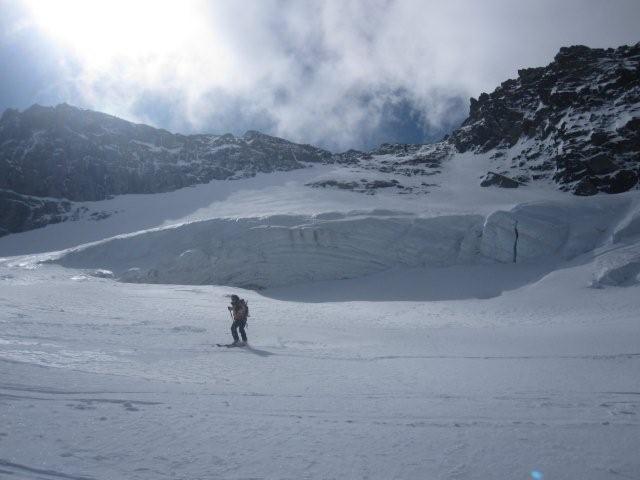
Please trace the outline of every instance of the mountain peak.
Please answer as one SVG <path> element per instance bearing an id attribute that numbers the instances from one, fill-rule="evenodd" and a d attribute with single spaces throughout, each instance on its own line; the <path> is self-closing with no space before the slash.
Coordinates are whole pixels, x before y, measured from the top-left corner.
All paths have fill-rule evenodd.
<path id="1" fill-rule="evenodd" d="M 616 49 L 594 49 L 581 45 L 561 48 L 553 61 L 545 67 L 522 69 L 518 71 L 518 78 L 505 81 L 490 94 L 484 93 L 470 102 L 470 114 L 461 127 L 452 134 L 450 140 L 460 152 L 471 151 L 493 155 L 499 173 L 525 182 L 547 180 L 558 184 L 562 190 L 568 190 L 581 195 L 601 192 L 616 193 L 628 190 L 636 185 L 640 174 L 640 43 L 633 46 L 623 46 Z"/>

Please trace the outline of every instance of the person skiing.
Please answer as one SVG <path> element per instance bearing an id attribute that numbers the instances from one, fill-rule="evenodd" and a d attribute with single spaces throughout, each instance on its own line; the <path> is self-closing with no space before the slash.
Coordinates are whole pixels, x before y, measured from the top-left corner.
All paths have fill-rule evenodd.
<path id="1" fill-rule="evenodd" d="M 245 330 L 245 328 L 249 314 L 247 302 L 235 295 L 231 295 L 231 306 L 228 306 L 228 310 L 230 311 L 233 321 L 231 328 L 231 332 L 233 337 L 233 346 L 247 345 L 247 336 Z M 238 329 L 242 338 L 242 344 L 240 341 L 238 334 Z"/>

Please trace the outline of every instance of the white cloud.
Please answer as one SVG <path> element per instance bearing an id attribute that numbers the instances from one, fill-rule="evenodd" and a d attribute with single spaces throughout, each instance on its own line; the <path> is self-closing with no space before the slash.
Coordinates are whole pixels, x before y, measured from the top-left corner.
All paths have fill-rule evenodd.
<path id="1" fill-rule="evenodd" d="M 594 0 L 515 2 L 511 0 L 478 1 L 360 0 L 294 1 L 280 0 L 232 1 L 94 0 L 26 0 L 33 21 L 57 45 L 59 54 L 72 66 L 67 80 L 77 93 L 76 103 L 176 130 L 238 132 L 255 126 L 291 139 L 343 149 L 385 139 L 385 129 L 394 114 L 407 114 L 406 105 L 412 105 L 424 131 L 436 131 L 461 117 L 461 107 L 451 99 L 478 95 L 514 75 L 519 67 L 546 64 L 561 45 L 583 43 L 601 47 L 634 42 L 639 9 L 636 1 L 601 2 Z M 404 111 L 394 111 L 393 105 L 404 105 Z"/>

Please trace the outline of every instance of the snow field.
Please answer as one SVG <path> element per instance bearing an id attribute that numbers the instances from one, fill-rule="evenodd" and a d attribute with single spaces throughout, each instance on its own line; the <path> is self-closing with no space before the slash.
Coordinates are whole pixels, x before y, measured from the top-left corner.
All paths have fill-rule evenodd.
<path id="1" fill-rule="evenodd" d="M 0 265 L 2 328 L 0 336 L 0 469 L 16 478 L 268 478 L 527 478 L 532 470 L 542 471 L 546 478 L 633 478 L 640 470 L 635 453 L 640 425 L 639 331 L 636 317 L 637 287 L 593 290 L 584 282 L 593 266 L 585 264 L 559 270 L 531 284 L 490 299 L 379 301 L 367 278 L 333 281 L 336 291 L 349 291 L 360 281 L 372 297 L 365 300 L 308 302 L 304 298 L 317 284 L 279 290 L 280 301 L 268 290 L 262 294 L 215 286 L 125 284 L 49 264 L 28 267 Z M 248 299 L 252 314 L 248 331 L 252 349 L 218 349 L 213 344 L 230 338 L 226 295 L 235 292 Z M 412 282 L 411 272 L 387 279 L 387 283 Z M 456 281 L 442 269 L 445 282 Z"/>
<path id="2" fill-rule="evenodd" d="M 340 167 L 325 166 L 231 182 L 218 182 L 161 195 L 115 197 L 98 208 L 118 212 L 101 222 L 72 222 L 0 238 L 0 311 L 0 477 L 50 479 L 288 479 L 444 479 L 531 478 L 533 470 L 551 478 L 609 479 L 640 478 L 637 446 L 640 442 L 640 338 L 638 282 L 638 192 L 584 199 L 527 187 L 513 192 L 476 186 L 488 158 L 461 155 L 442 167 L 441 186 L 425 197 L 402 198 L 382 192 L 373 196 L 308 188 L 304 184 L 325 173 L 340 174 Z M 228 296 L 234 292 L 248 299 L 251 312 L 248 331 L 251 349 L 218 349 L 213 344 L 229 340 Z"/>

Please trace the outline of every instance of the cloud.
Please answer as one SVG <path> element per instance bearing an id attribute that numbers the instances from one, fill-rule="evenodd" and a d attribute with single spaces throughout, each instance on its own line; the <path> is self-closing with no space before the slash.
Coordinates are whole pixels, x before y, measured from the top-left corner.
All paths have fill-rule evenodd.
<path id="1" fill-rule="evenodd" d="M 619 0 L 614 3 L 591 0 L 516 2 L 509 0 L 450 0 L 446 2 L 421 0 L 261 0 L 241 2 L 230 0 L 140 1 L 25 0 L 27 8 L 15 20 L 21 41 L 46 37 L 57 60 L 55 95 L 67 95 L 66 101 L 182 132 L 234 132 L 257 129 L 297 141 L 317 144 L 336 150 L 371 147 L 384 141 L 417 142 L 437 138 L 461 121 L 467 113 L 468 97 L 490 90 L 524 66 L 546 65 L 561 45 L 581 43 L 601 47 L 635 42 L 640 8 L 636 0 Z"/>

